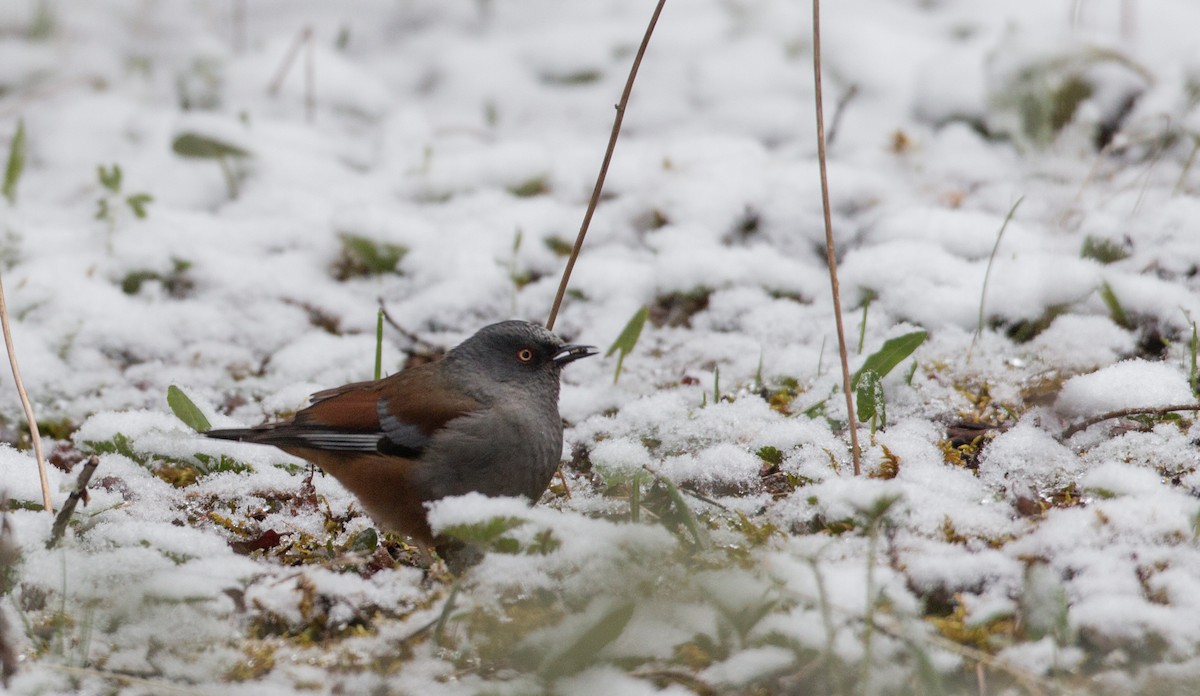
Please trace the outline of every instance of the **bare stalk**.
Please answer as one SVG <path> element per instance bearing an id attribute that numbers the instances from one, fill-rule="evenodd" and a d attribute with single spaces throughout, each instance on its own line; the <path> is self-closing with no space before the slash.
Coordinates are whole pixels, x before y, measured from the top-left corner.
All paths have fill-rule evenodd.
<path id="1" fill-rule="evenodd" d="M 311 27 L 306 27 L 305 34 L 306 49 L 305 54 L 305 106 L 306 122 L 312 124 L 315 119 L 316 104 L 315 89 L 315 44 Z"/>
<path id="2" fill-rule="evenodd" d="M 1135 415 L 1163 415 L 1167 413 L 1183 411 L 1200 411 L 1200 404 L 1187 404 L 1158 407 L 1138 407 L 1122 409 L 1109 412 L 1077 422 L 1064 430 L 1059 437 L 1064 440 L 1069 438 L 1073 435 L 1103 421 Z"/>
<path id="3" fill-rule="evenodd" d="M 20 374 L 10 327 L 9 318 L 2 283 L 0 283 L 0 325 L 2 329 L 9 360 L 17 390 L 29 425 L 31 441 L 38 467 L 43 498 L 44 509 L 52 514 L 53 508 L 45 460 L 42 449 L 42 444 L 35 416 Z"/>
<path id="4" fill-rule="evenodd" d="M 843 389 L 846 401 L 853 466 L 855 475 L 861 475 L 861 453 L 857 432 L 857 422 L 851 386 L 851 375 L 848 363 L 848 354 L 840 303 L 840 289 L 837 274 L 837 263 L 832 224 L 828 182 L 823 111 L 820 38 L 820 0 L 813 0 L 813 58 L 815 81 L 814 85 L 818 157 L 826 240 L 827 262 L 830 275 L 833 306 L 843 378 Z"/>
<path id="5" fill-rule="evenodd" d="M 66 500 L 53 525 L 50 537 L 46 545 L 46 549 L 53 549 L 61 539 L 80 499 L 85 499 L 87 486 L 99 463 L 99 457 L 93 454 L 84 465 L 78 477 L 75 489 Z"/>
<path id="6" fill-rule="evenodd" d="M 1023 200 L 1023 196 L 1017 199 L 1010 209 L 1000 228 L 987 264 L 981 290 L 976 331 L 967 355 L 968 362 L 969 362 L 972 350 L 982 333 L 984 327 L 986 294 L 991 273 L 998 250 L 1003 236 L 1018 207 Z"/>
<path id="7" fill-rule="evenodd" d="M 301 31 L 288 49 L 275 75 L 269 84 L 268 93 L 273 96 L 278 94 L 284 81 L 297 57 L 300 50 L 305 44 L 312 42 L 313 30 L 311 26 L 307 26 Z"/>
<path id="8" fill-rule="evenodd" d="M 553 329 L 573 268 L 582 248 L 590 222 L 597 206 L 619 134 L 625 112 L 636 76 L 652 34 L 666 0 L 658 0 L 642 41 L 636 54 L 625 86 L 619 102 L 615 107 L 616 111 L 613 127 L 597 180 L 578 234 L 564 270 L 546 325 L 548 329 Z"/>

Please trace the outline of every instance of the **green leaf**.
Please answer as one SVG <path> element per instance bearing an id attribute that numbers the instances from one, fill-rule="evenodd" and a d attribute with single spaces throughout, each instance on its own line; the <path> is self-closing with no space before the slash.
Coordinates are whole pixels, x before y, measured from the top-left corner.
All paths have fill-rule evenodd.
<path id="1" fill-rule="evenodd" d="M 204 432 L 211 429 L 211 425 L 208 420 L 200 410 L 181 389 L 171 384 L 168 389 L 167 396 L 167 402 L 174 414 L 187 425 L 197 432 Z"/>
<path id="2" fill-rule="evenodd" d="M 615 352 L 620 351 L 617 366 L 614 375 L 614 385 L 618 381 L 624 358 L 635 348 L 648 316 L 648 306 L 642 306 L 631 318 L 604 356 L 609 357 Z"/>
<path id="3" fill-rule="evenodd" d="M 559 653 L 552 653 L 542 664 L 541 671 L 544 677 L 552 679 L 578 672 L 596 661 L 596 654 L 619 637 L 634 614 L 635 606 L 634 602 L 623 602 L 608 611 L 593 625 L 585 631 L 567 648 Z"/>
<path id="4" fill-rule="evenodd" d="M 204 135 L 189 132 L 180 135 L 172 142 L 172 148 L 175 153 L 185 158 L 215 159 L 232 158 L 246 158 L 250 156 L 250 152 L 232 144 Z"/>
<path id="5" fill-rule="evenodd" d="M 469 543 L 494 544 L 507 532 L 525 523 L 524 519 L 506 516 L 492 518 L 483 522 L 472 524 L 453 525 L 443 529 L 443 534 L 452 538 Z"/>
<path id="6" fill-rule="evenodd" d="M 146 216 L 146 206 L 153 201 L 153 197 L 149 194 L 145 193 L 131 194 L 125 199 L 127 204 L 138 219 L 144 219 Z"/>
<path id="7" fill-rule="evenodd" d="M 97 165 L 97 177 L 100 184 L 111 192 L 115 194 L 120 192 L 122 179 L 122 170 L 118 164 L 113 164 L 110 169 L 106 169 L 104 165 Z"/>
<path id="8" fill-rule="evenodd" d="M 19 119 L 17 130 L 11 142 L 9 155 L 5 171 L 3 186 L 0 190 L 10 204 L 15 205 L 17 184 L 23 172 L 26 156 L 26 137 L 23 119 Z"/>
<path id="9" fill-rule="evenodd" d="M 869 356 L 852 379 L 852 387 L 857 388 L 858 382 L 862 375 L 868 371 L 874 372 L 882 379 L 901 362 L 912 354 L 923 342 L 927 336 L 927 331 L 920 330 L 890 339 L 884 343 L 880 350 Z"/>
<path id="10" fill-rule="evenodd" d="M 369 553 L 374 552 L 378 545 L 378 534 L 374 528 L 367 528 L 355 536 L 351 544 L 351 549 L 357 552 Z"/>
<path id="11" fill-rule="evenodd" d="M 865 370 L 859 377 L 855 393 L 856 407 L 859 421 L 865 423 L 879 417 L 880 428 L 886 428 L 886 406 L 885 395 L 882 385 L 881 377 L 872 370 Z"/>

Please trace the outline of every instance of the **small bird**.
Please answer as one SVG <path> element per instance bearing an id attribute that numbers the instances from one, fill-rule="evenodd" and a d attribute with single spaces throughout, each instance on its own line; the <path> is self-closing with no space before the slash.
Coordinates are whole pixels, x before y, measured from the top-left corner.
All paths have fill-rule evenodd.
<path id="1" fill-rule="evenodd" d="M 208 430 L 207 437 L 270 445 L 315 464 L 350 490 L 379 525 L 411 537 L 426 552 L 441 540 L 435 539 L 427 520 L 425 503 L 477 491 L 489 496 L 524 496 L 535 502 L 546 489 L 561 459 L 563 428 L 558 409 L 561 367 L 598 352 L 594 346 L 567 344 L 538 324 L 514 320 L 488 325 L 436 361 L 410 368 L 380 380 L 353 383 L 312 394 L 311 404 L 289 420 L 245 429 Z"/>

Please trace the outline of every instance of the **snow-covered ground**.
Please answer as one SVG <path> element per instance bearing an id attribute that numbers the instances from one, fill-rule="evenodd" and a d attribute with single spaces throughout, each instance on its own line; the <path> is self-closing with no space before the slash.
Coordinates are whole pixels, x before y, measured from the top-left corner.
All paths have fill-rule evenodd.
<path id="1" fill-rule="evenodd" d="M 823 6 L 824 81 L 832 206 L 852 370 L 890 339 L 924 329 L 929 338 L 884 379 L 887 427 L 862 426 L 863 476 L 852 473 L 825 256 L 813 113 L 811 5 L 793 0 L 691 0 L 668 3 L 641 69 L 605 191 L 556 329 L 563 337 L 608 348 L 640 306 L 651 319 L 615 382 L 616 356 L 576 362 L 564 374 L 565 476 L 536 507 L 473 496 L 437 505 L 433 521 L 495 550 L 461 578 L 422 569 L 399 539 L 379 534 L 339 484 L 273 449 L 202 439 L 170 413 L 166 388 L 180 386 L 218 427 L 255 424 L 301 407 L 314 390 L 371 377 L 379 303 L 402 328 L 385 330 L 384 369 L 456 343 L 483 325 L 510 316 L 544 321 L 595 178 L 620 90 L 654 4 L 648 0 L 582 2 L 10 0 L 0 5 L 0 164 L 23 122 L 26 164 L 0 208 L 0 262 L 20 365 L 55 463 L 50 473 L 57 506 L 71 490 L 84 455 L 102 453 L 87 505 L 54 551 L 15 388 L 0 389 L 0 479 L 21 558 L 7 570 L 0 610 L 20 662 L 11 693 L 798 693 L 1182 693 L 1200 677 L 1200 435 L 1194 411 L 1111 419 L 1068 434 L 1070 426 L 1108 411 L 1196 402 L 1195 322 L 1200 319 L 1200 53 L 1195 0 L 839 0 Z M 284 61 L 307 27 L 312 41 Z"/>

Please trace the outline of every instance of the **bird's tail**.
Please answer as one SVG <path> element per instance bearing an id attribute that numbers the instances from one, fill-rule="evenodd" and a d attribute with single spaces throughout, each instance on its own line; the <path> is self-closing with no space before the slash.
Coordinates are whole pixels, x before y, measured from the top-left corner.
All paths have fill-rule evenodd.
<path id="1" fill-rule="evenodd" d="M 239 428 L 237 429 L 221 429 L 204 431 L 204 435 L 211 438 L 236 441 L 242 441 L 253 442 L 263 434 L 264 430 L 260 428 Z"/>

